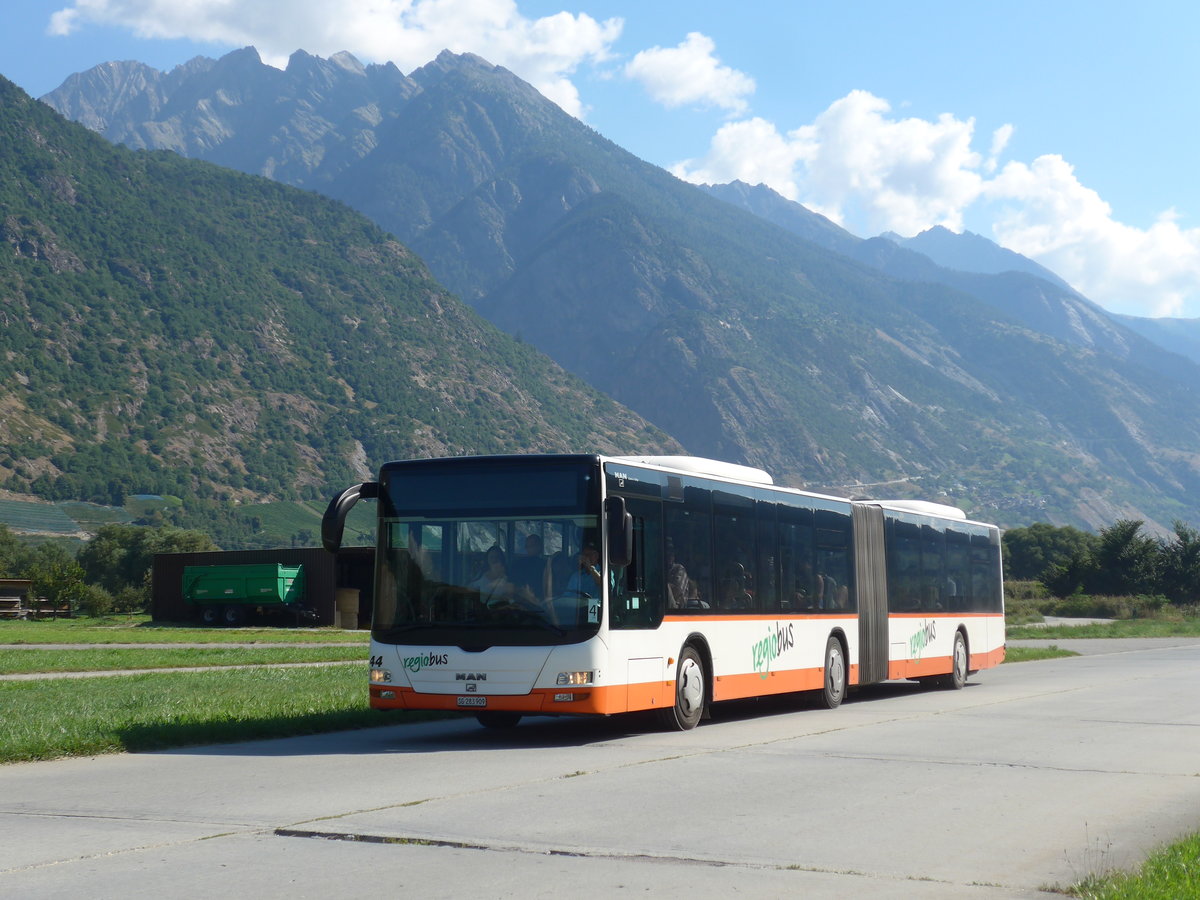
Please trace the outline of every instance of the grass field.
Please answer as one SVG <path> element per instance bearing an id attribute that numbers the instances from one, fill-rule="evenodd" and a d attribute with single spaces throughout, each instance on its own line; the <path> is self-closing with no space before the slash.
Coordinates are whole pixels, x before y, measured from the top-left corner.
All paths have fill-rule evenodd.
<path id="1" fill-rule="evenodd" d="M 1126 619 L 1104 624 L 1040 626 L 1024 625 L 1009 625 L 1005 634 L 1008 639 L 1117 638 L 1184 637 L 1200 637 L 1200 618 L 1170 619 L 1159 619 Z"/>
<path id="2" fill-rule="evenodd" d="M 0 620 L 0 644 L 208 643 L 217 644 L 340 643 L 366 645 L 370 639 L 365 632 L 323 628 L 207 628 L 196 625 L 151 622 L 148 615 L 50 620 Z"/>
<path id="3" fill-rule="evenodd" d="M 1076 656 L 1081 655 L 1072 651 L 1063 650 L 1054 645 L 1043 648 L 1020 647 L 1010 646 L 1006 648 L 1006 654 L 1005 663 L 1015 663 Z"/>
<path id="4" fill-rule="evenodd" d="M 368 653 L 366 646 L 349 645 L 342 647 L 311 646 L 307 647 L 281 647 L 233 645 L 213 648 L 106 648 L 99 646 L 94 649 L 78 650 L 0 649 L 0 674 L 19 674 L 108 671 L 146 669 L 251 665 L 272 665 L 294 663 L 361 661 L 365 667 Z"/>
<path id="5" fill-rule="evenodd" d="M 1112 873 L 1087 880 L 1073 887 L 1069 895 L 1084 900 L 1181 900 L 1200 897 L 1200 835 L 1193 835 L 1153 853 L 1135 873 Z"/>
<path id="6" fill-rule="evenodd" d="M 339 665 L 330 667 L 225 669 L 195 673 L 163 672 L 84 679 L 54 679 L 0 682 L 0 708 L 5 710 L 5 727 L 0 730 L 0 762 L 15 762 L 126 751 L 145 751 L 184 746 L 292 736 L 398 723 L 434 716 L 413 713 L 382 713 L 368 709 L 364 667 Z"/>

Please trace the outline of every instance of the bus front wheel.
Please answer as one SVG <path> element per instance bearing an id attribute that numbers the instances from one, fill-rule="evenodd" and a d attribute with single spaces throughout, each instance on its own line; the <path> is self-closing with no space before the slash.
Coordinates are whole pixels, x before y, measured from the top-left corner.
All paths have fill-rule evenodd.
<path id="1" fill-rule="evenodd" d="M 830 709 L 835 709 L 840 705 L 846 693 L 847 687 L 847 670 L 843 648 L 840 641 L 837 637 L 829 636 L 826 647 L 822 695 L 823 704 Z"/>
<path id="2" fill-rule="evenodd" d="M 696 727 L 703 715 L 706 701 L 706 690 L 704 669 L 699 655 L 693 647 L 687 646 L 682 649 L 678 660 L 675 684 L 675 700 L 673 706 L 660 710 L 660 717 L 664 727 L 671 730 L 690 730 Z"/>

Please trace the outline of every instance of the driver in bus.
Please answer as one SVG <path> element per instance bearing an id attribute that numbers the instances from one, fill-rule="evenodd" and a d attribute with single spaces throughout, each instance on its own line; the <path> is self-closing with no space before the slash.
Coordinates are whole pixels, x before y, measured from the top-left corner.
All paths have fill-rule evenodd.
<path id="1" fill-rule="evenodd" d="M 599 597 L 601 592 L 602 578 L 598 565 L 600 557 L 599 552 L 594 544 L 588 543 L 582 547 L 578 556 L 578 567 L 568 580 L 566 590 L 568 594 L 584 597 Z"/>

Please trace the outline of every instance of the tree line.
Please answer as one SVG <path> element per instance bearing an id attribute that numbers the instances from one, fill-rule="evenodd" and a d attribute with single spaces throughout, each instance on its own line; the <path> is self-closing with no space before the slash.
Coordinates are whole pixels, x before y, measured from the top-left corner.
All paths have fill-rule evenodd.
<path id="1" fill-rule="evenodd" d="M 158 553 L 193 552 L 219 549 L 206 533 L 176 528 L 113 524 L 103 525 L 94 538 L 74 555 L 61 541 L 31 544 L 20 541 L 6 525 L 0 524 L 0 577 L 31 579 L 33 596 L 71 605 L 72 609 L 88 615 L 147 611 L 151 598 L 151 573 L 154 556 Z"/>
<path id="2" fill-rule="evenodd" d="M 1121 520 L 1095 534 L 1072 527 L 1038 523 L 1008 530 L 1003 537 L 1005 575 L 1011 581 L 1040 581 L 1056 597 L 1065 598 L 1082 594 L 1102 596 L 1158 596 L 1177 604 L 1200 601 L 1200 531 L 1182 522 L 1175 522 L 1172 536 L 1158 539 L 1146 533 L 1141 520 Z M 151 595 L 151 571 L 155 554 L 220 550 L 208 533 L 167 525 L 157 526 L 110 524 L 101 527 L 95 537 L 74 555 L 61 541 L 31 544 L 19 540 L 6 525 L 0 523 L 0 577 L 31 579 L 35 596 L 72 604 L 72 608 L 89 615 L 149 610 Z"/>
<path id="3" fill-rule="evenodd" d="M 1041 582 L 1053 595 L 1062 598 L 1083 594 L 1103 596 L 1160 596 L 1175 604 L 1200 601 L 1200 532 L 1184 522 L 1176 521 L 1170 537 L 1155 537 L 1146 533 L 1141 520 L 1120 520 L 1094 534 L 1072 527 L 1039 523 L 1006 531 L 1003 540 L 1006 578 L 1010 580 L 1033 580 Z"/>

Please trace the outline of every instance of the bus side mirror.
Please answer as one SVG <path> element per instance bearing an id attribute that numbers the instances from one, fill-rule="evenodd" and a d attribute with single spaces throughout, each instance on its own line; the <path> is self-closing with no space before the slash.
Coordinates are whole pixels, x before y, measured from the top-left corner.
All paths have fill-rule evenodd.
<path id="1" fill-rule="evenodd" d="M 628 566 L 632 560 L 633 546 L 633 519 L 627 511 L 624 497 L 610 497 L 606 502 L 606 530 L 608 559 L 610 566 L 619 567 Z"/>
<path id="2" fill-rule="evenodd" d="M 365 482 L 346 489 L 331 500 L 323 516 L 321 529 L 323 545 L 327 552 L 336 553 L 341 546 L 346 518 L 351 509 L 359 499 L 373 499 L 379 496 L 379 484 L 375 482 Z"/>

